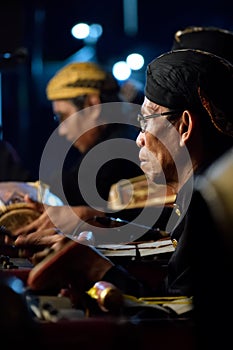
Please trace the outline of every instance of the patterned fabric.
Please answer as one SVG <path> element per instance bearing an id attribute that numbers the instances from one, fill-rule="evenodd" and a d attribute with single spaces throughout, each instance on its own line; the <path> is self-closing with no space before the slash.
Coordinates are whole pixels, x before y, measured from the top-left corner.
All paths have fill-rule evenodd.
<path id="1" fill-rule="evenodd" d="M 213 27 L 201 27 L 191 26 L 181 30 L 179 30 L 175 33 L 172 48 L 172 50 L 183 49 L 197 49 L 209 52 L 229 60 L 229 62 L 233 63 L 233 49 L 232 51 L 233 43 L 233 32 L 221 28 Z"/>
<path id="2" fill-rule="evenodd" d="M 232 90 L 233 80 L 233 66 L 228 61 L 213 54 L 198 50 L 183 49 L 181 50 L 171 51 L 161 55 L 155 59 L 149 64 L 147 69 L 145 94 L 148 99 L 157 104 L 171 109 L 186 110 L 184 109 L 195 111 L 202 114 L 206 111 L 211 119 L 215 127 L 222 132 L 233 136 Z"/>
<path id="3" fill-rule="evenodd" d="M 105 91 L 118 91 L 119 87 L 113 76 L 104 70 L 96 64 L 91 62 L 79 62 L 69 64 L 57 72 L 53 78 L 49 82 L 46 89 L 47 96 L 48 100 L 67 99 L 73 98 L 87 94 L 97 93 L 98 94 Z"/>

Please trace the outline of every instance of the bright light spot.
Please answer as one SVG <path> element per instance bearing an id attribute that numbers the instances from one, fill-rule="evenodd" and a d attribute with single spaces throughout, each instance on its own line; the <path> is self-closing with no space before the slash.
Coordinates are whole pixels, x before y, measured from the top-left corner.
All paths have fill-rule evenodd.
<path id="1" fill-rule="evenodd" d="M 102 34 L 103 30 L 101 25 L 97 24 L 94 24 L 90 25 L 90 31 L 89 36 L 93 38 L 98 39 Z"/>
<path id="2" fill-rule="evenodd" d="M 130 77 L 131 73 L 131 69 L 130 68 L 125 61 L 119 61 L 113 65 L 112 72 L 114 76 L 117 80 L 126 80 Z"/>
<path id="3" fill-rule="evenodd" d="M 142 55 L 135 53 L 128 55 L 128 56 L 126 60 L 127 63 L 132 70 L 138 70 L 142 68 L 144 64 L 144 59 Z"/>
<path id="4" fill-rule="evenodd" d="M 71 30 L 72 35 L 77 39 L 86 39 L 84 38 L 88 37 L 89 33 L 90 33 L 90 29 L 89 25 L 88 25 L 84 23 L 78 23 L 80 24 L 76 24 Z"/>

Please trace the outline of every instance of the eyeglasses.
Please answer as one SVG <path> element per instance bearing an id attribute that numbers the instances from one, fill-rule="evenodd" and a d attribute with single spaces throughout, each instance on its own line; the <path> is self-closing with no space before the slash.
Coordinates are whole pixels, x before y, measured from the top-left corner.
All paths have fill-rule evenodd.
<path id="1" fill-rule="evenodd" d="M 53 116 L 54 121 L 59 124 L 60 124 L 65 121 L 69 118 L 75 115 L 78 115 L 78 111 L 79 113 L 78 109 L 77 111 L 69 115 L 66 113 L 58 113 L 54 115 Z"/>
<path id="2" fill-rule="evenodd" d="M 60 122 L 60 116 L 56 114 L 54 114 L 53 117 L 54 122 L 59 124 Z"/>
<path id="3" fill-rule="evenodd" d="M 138 120 L 140 124 L 141 131 L 143 134 L 146 130 L 147 126 L 147 120 L 151 118 L 155 118 L 163 116 L 176 115 L 181 112 L 179 111 L 169 111 L 167 112 L 157 113 L 145 116 L 141 115 L 143 114 L 138 114 L 138 116 L 137 120 Z"/>

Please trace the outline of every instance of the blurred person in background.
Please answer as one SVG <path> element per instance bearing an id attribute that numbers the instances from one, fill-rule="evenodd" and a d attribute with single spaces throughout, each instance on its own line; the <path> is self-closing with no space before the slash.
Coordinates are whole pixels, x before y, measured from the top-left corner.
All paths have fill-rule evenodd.
<path id="1" fill-rule="evenodd" d="M 64 67 L 55 74 L 48 83 L 46 90 L 48 100 L 52 103 L 53 112 L 59 124 L 57 129 L 59 137 L 65 137 L 79 152 L 78 158 L 73 168 L 68 172 L 61 169 L 53 169 L 53 173 L 48 183 L 51 191 L 62 199 L 64 206 L 59 206 L 48 207 L 38 219 L 28 226 L 20 229 L 17 234 L 32 232 L 49 227 L 54 227 L 53 222 L 61 223 L 62 227 L 67 227 L 67 231 L 71 232 L 79 222 L 79 218 L 87 219 L 97 214 L 101 216 L 105 215 L 111 185 L 123 179 L 133 178 L 143 174 L 139 164 L 137 147 L 135 142 L 139 131 L 136 121 L 132 122 L 132 116 L 136 115 L 141 106 L 126 103 L 121 99 L 119 85 L 114 76 L 95 63 L 91 62 L 78 62 L 69 64 Z M 92 187 L 94 192 L 90 194 L 92 204 L 85 197 L 87 191 L 91 192 Z M 51 152 L 52 156 L 56 150 L 56 144 L 54 144 Z M 75 214 L 72 219 L 69 214 L 72 210 Z M 80 185 L 80 168 L 82 168 L 82 177 Z M 45 166 L 49 167 L 49 160 Z M 85 160 L 89 159 L 86 165 Z M 124 153 L 127 148 L 127 154 Z"/>
<path id="2" fill-rule="evenodd" d="M 64 174 L 62 181 L 67 203 L 71 205 L 82 205 L 86 203 L 81 194 L 77 179 L 79 167 L 86 154 L 97 145 L 115 138 L 122 138 L 131 140 L 135 140 L 139 130 L 134 126 L 127 123 L 127 116 L 125 115 L 125 123 L 114 123 L 110 116 L 106 116 L 101 120 L 101 104 L 116 102 L 121 102 L 118 83 L 112 75 L 96 64 L 91 62 L 80 62 L 78 63 L 71 63 L 59 71 L 49 82 L 46 90 L 48 99 L 51 101 L 54 114 L 59 124 L 58 128 L 58 132 L 61 137 L 65 137 L 80 152 L 80 156 L 71 172 Z M 101 197 L 107 200 L 111 184 L 112 184 L 123 178 L 129 178 L 141 174 L 138 166 L 124 159 L 115 159 L 101 167 L 97 176 L 96 185 Z M 81 112 L 74 118 L 68 118 L 78 112 Z M 87 177 L 91 169 L 90 167 L 87 171 Z M 55 188 L 54 184 L 51 181 L 51 186 Z M 90 108 L 98 106 L 100 108 Z M 114 111 L 109 110 L 109 113 Z"/>

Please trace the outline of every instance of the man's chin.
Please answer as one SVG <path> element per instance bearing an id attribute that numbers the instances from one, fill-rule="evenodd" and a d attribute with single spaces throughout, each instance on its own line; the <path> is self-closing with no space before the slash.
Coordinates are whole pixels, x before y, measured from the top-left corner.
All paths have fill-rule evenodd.
<path id="1" fill-rule="evenodd" d="M 153 182 L 154 182 L 155 178 L 154 174 L 150 173 L 152 172 L 150 171 L 141 165 L 141 167 L 140 165 L 142 171 L 143 171 L 147 178 L 148 179 Z"/>
<path id="2" fill-rule="evenodd" d="M 156 173 L 147 167 L 148 163 L 146 162 L 141 162 L 140 167 L 141 169 L 149 180 L 158 184 L 162 184 L 165 185 L 166 183 L 165 179 L 164 178 L 163 174 L 160 173 Z"/>

